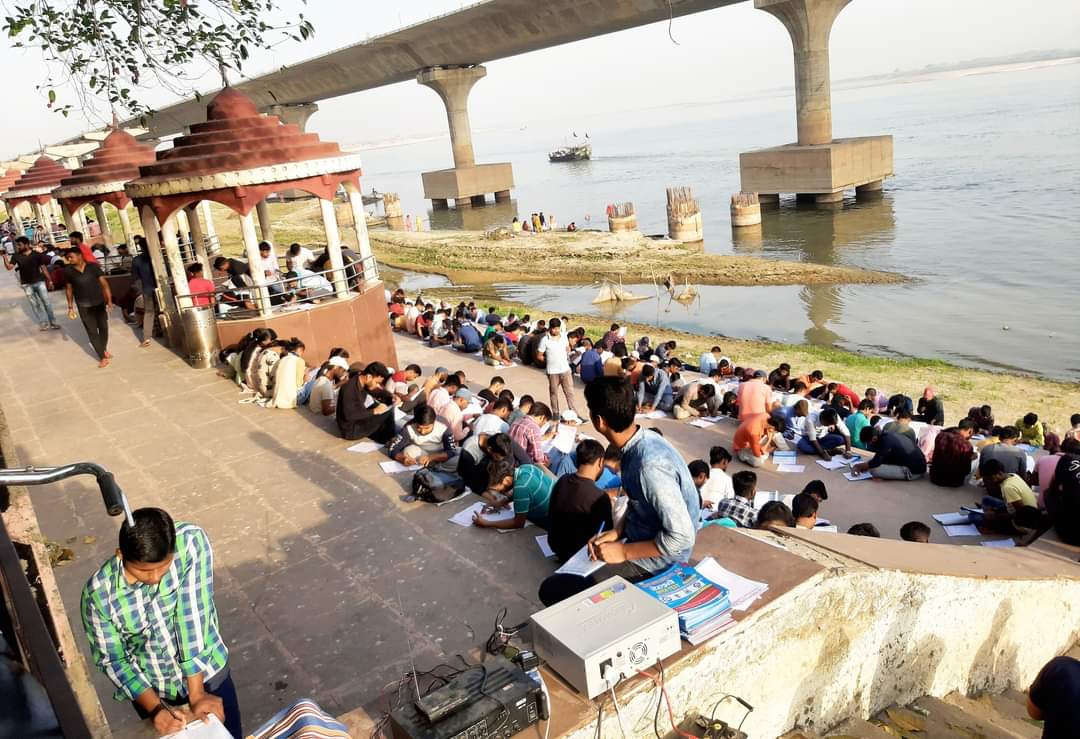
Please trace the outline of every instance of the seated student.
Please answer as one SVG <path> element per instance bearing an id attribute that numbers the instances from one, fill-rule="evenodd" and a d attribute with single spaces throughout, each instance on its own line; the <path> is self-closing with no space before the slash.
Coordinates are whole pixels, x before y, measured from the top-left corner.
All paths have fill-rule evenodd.
<path id="1" fill-rule="evenodd" d="M 967 416 L 975 425 L 975 433 L 981 435 L 987 435 L 991 434 L 995 424 L 992 408 L 990 405 L 983 405 L 971 407 L 968 412 Z"/>
<path id="2" fill-rule="evenodd" d="M 806 386 L 808 395 L 815 398 L 825 391 L 826 385 L 823 372 L 820 370 L 814 370 L 808 374 L 796 378 L 796 382 L 801 382 Z"/>
<path id="3" fill-rule="evenodd" d="M 1036 530 L 1019 545 L 1024 546 L 1029 545 L 1052 527 L 1063 542 L 1072 546 L 1080 546 L 1080 442 L 1076 439 L 1067 439 L 1062 445 L 1062 453 L 1055 468 L 1052 481 L 1043 491 L 1043 499 L 1046 509 L 1046 516 L 1042 517 Z"/>
<path id="4" fill-rule="evenodd" d="M 703 460 L 697 459 L 691 461 L 688 466 L 694 485 L 698 492 L 699 502 L 699 508 L 702 502 L 702 489 L 708 481 L 710 476 L 710 466 Z"/>
<path id="5" fill-rule="evenodd" d="M 911 542 L 924 543 L 929 543 L 931 534 L 931 530 L 929 526 L 919 521 L 911 521 L 902 526 L 899 533 L 902 540 Z"/>
<path id="6" fill-rule="evenodd" d="M 976 451 L 980 452 L 985 448 L 1000 442 L 1003 429 L 1003 427 L 998 426 L 994 426 L 988 435 L 974 444 Z M 1020 433 L 1017 430 L 1017 439 Z"/>
<path id="7" fill-rule="evenodd" d="M 461 450 L 458 456 L 457 473 L 464 481 L 469 490 L 479 495 L 488 489 L 488 462 L 506 459 L 514 460 L 512 441 L 506 434 L 497 434 L 490 436 L 481 434 L 471 436 L 461 446 Z"/>
<path id="8" fill-rule="evenodd" d="M 578 367 L 579 374 L 583 382 L 587 384 L 597 378 L 604 375 L 604 364 L 600 353 L 589 338 L 586 337 L 581 340 L 579 345 L 584 349 Z"/>
<path id="9" fill-rule="evenodd" d="M 737 401 L 737 393 L 734 391 L 727 391 L 724 394 L 721 402 L 717 410 L 716 415 L 722 415 L 734 418 L 738 418 L 739 412 Z"/>
<path id="10" fill-rule="evenodd" d="M 719 501 L 733 497 L 734 493 L 732 478 L 726 471 L 733 457 L 723 446 L 712 446 L 709 451 L 710 472 L 707 483 L 700 490 L 702 498 L 702 507 L 707 509 L 714 510 Z"/>
<path id="11" fill-rule="evenodd" d="M 473 398 L 472 392 L 464 387 L 460 387 L 454 394 L 450 402 L 443 405 L 437 416 L 450 430 L 456 443 L 462 443 L 470 434 L 469 424 L 470 419 L 464 415 L 465 408 L 469 406 Z"/>
<path id="12" fill-rule="evenodd" d="M 978 456 L 973 450 L 970 441 L 975 425 L 969 418 L 963 418 L 958 425 L 941 431 L 934 440 L 932 460 L 929 471 L 929 477 L 932 484 L 945 487 L 960 487 L 964 485 L 968 476 L 972 471 L 973 460 Z"/>
<path id="13" fill-rule="evenodd" d="M 916 443 L 906 435 L 893 433 L 882 433 L 872 427 L 862 429 L 861 438 L 868 450 L 874 452 L 874 457 L 868 461 L 856 463 L 851 468 L 853 472 L 858 473 L 869 471 L 872 476 L 879 479 L 900 480 L 916 480 L 926 473 L 926 460 Z"/>
<path id="14" fill-rule="evenodd" d="M 483 343 L 479 331 L 472 323 L 459 321 L 454 321 L 452 325 L 458 339 L 452 344 L 453 348 L 464 353 L 474 354 L 482 349 Z"/>
<path id="15" fill-rule="evenodd" d="M 801 492 L 812 496 L 820 504 L 827 500 L 829 496 L 824 482 L 818 479 L 808 481 Z"/>
<path id="16" fill-rule="evenodd" d="M 936 396 L 935 390 L 932 386 L 927 386 L 918 402 L 915 419 L 931 425 L 939 426 L 943 426 L 945 414 L 944 407 L 941 399 Z"/>
<path id="17" fill-rule="evenodd" d="M 1076 710 L 1080 702 L 1080 661 L 1070 656 L 1057 656 L 1044 665 L 1029 688 L 1026 708 L 1029 716 L 1036 721 L 1043 721 L 1043 739 L 1068 739 L 1080 736 L 1080 711 Z"/>
<path id="18" fill-rule="evenodd" d="M 740 424 L 733 438 L 733 450 L 739 460 L 753 467 L 760 467 L 768 458 L 772 451 L 777 449 L 786 450 L 789 446 L 780 430 L 782 421 L 776 417 L 755 415 L 748 418 Z"/>
<path id="19" fill-rule="evenodd" d="M 431 406 L 439 415 L 448 403 L 449 404 L 453 396 L 462 386 L 460 379 L 454 374 L 450 374 L 443 368 L 437 368 L 435 376 L 443 378 L 442 381 L 427 394 L 427 405 Z M 443 369 L 443 373 L 438 371 Z"/>
<path id="20" fill-rule="evenodd" d="M 677 348 L 677 342 L 673 340 L 659 344 L 655 350 L 655 354 L 662 363 L 675 356 L 675 352 Z"/>
<path id="21" fill-rule="evenodd" d="M 276 340 L 271 344 L 260 351 L 256 360 L 253 375 L 253 387 L 259 399 L 268 400 L 273 396 L 274 370 L 282 355 L 286 350 L 287 344 L 286 340 Z"/>
<path id="22" fill-rule="evenodd" d="M 718 368 L 720 361 L 725 358 L 722 354 L 722 349 L 718 346 L 713 346 L 710 350 L 701 354 L 699 360 L 699 366 L 698 370 L 701 374 L 708 375 Z"/>
<path id="23" fill-rule="evenodd" d="M 483 318 L 482 322 L 490 326 L 496 323 L 501 323 L 501 318 L 499 315 L 495 306 L 490 306 L 487 314 Z"/>
<path id="24" fill-rule="evenodd" d="M 787 392 L 791 389 L 792 381 L 790 374 L 791 369 L 789 363 L 781 363 L 778 367 L 770 372 L 767 379 L 767 384 L 775 390 L 782 392 Z"/>
<path id="25" fill-rule="evenodd" d="M 552 490 L 548 511 L 549 545 L 559 559 L 564 561 L 570 558 L 593 538 L 601 528 L 608 530 L 613 526 L 611 497 L 597 486 L 596 481 L 603 469 L 604 448 L 598 441 L 587 439 L 579 443 L 576 449 L 577 471 L 560 477 Z"/>
<path id="26" fill-rule="evenodd" d="M 339 431 L 345 440 L 357 440 L 365 437 L 379 443 L 387 443 L 394 435 L 393 399 L 383 386 L 390 373 L 382 362 L 372 362 L 365 366 L 355 363 L 348 368 L 350 375 L 339 391 L 335 414 Z"/>
<path id="27" fill-rule="evenodd" d="M 490 513 L 505 508 L 513 504 L 514 519 L 498 521 L 487 518 L 484 511 L 474 514 L 473 525 L 483 528 L 521 529 L 528 521 L 547 530 L 549 505 L 555 478 L 538 465 L 528 464 L 515 468 L 510 459 L 490 462 L 488 470 L 489 481 L 487 490 L 482 496 L 490 502 Z"/>
<path id="28" fill-rule="evenodd" d="M 390 443 L 389 456 L 403 465 L 409 466 L 418 464 L 424 467 L 432 467 L 451 472 L 456 471 L 458 466 L 458 446 L 449 428 L 436 417 L 434 410 L 427 406 L 421 406 L 414 411 L 413 420 L 404 427 L 401 433 Z"/>
<path id="29" fill-rule="evenodd" d="M 286 343 L 283 355 L 274 368 L 273 394 L 268 405 L 270 407 L 288 409 L 297 408 L 299 392 L 303 385 L 306 366 L 303 358 L 306 348 L 303 342 L 294 337 Z"/>
<path id="30" fill-rule="evenodd" d="M 849 401 L 851 407 L 854 408 L 860 404 L 861 398 L 850 388 L 843 383 L 835 382 L 829 382 L 826 386 L 826 394 L 830 399 L 834 399 L 839 396 Z"/>
<path id="31" fill-rule="evenodd" d="M 621 451 L 613 445 L 608 445 L 604 452 L 603 465 L 597 482 L 597 486 L 606 491 L 610 491 L 615 496 L 622 484 L 621 477 Z"/>
<path id="32" fill-rule="evenodd" d="M 483 353 L 484 363 L 489 366 L 498 367 L 509 367 L 513 365 L 508 344 L 502 335 L 495 335 L 485 341 L 483 345 Z"/>
<path id="33" fill-rule="evenodd" d="M 1006 473 L 1019 475 L 1026 478 L 1027 474 L 1027 454 L 1017 446 L 1019 442 L 1020 432 L 1016 427 L 1008 426 L 1001 428 L 998 436 L 1000 441 L 980 448 L 980 466 L 989 460 L 993 459 L 1001 462 Z"/>
<path id="34" fill-rule="evenodd" d="M 700 380 L 685 385 L 678 393 L 677 402 L 673 407 L 675 419 L 684 420 L 692 417 L 707 416 L 715 416 L 719 407 L 719 400 L 716 393 L 716 385 L 706 380 Z"/>
<path id="35" fill-rule="evenodd" d="M 754 528 L 761 529 L 767 529 L 773 527 L 781 527 L 794 528 L 795 524 L 795 520 L 792 511 L 786 504 L 781 501 L 770 501 L 765 503 L 757 514 Z"/>
<path id="36" fill-rule="evenodd" d="M 847 531 L 846 533 L 850 535 L 861 536 L 873 538 L 880 538 L 880 533 L 876 527 L 871 523 L 865 522 L 852 525 Z"/>
<path id="37" fill-rule="evenodd" d="M 658 410 L 665 412 L 671 412 L 673 408 L 673 395 L 669 377 L 667 373 L 651 365 L 645 365 L 642 369 L 640 381 L 637 392 L 637 400 L 640 412 L 649 413 Z"/>
<path id="38" fill-rule="evenodd" d="M 1080 440 L 1080 413 L 1071 414 L 1069 422 L 1070 428 L 1065 433 L 1062 439 L 1063 442 L 1070 439 Z"/>
<path id="39" fill-rule="evenodd" d="M 508 399 L 498 398 L 489 405 L 487 411 L 476 419 L 472 425 L 472 435 L 484 434 L 489 436 L 506 433 L 510 430 L 508 420 L 513 409 L 513 405 Z"/>
<path id="40" fill-rule="evenodd" d="M 496 375 L 490 379 L 488 387 L 480 391 L 477 396 L 486 403 L 492 403 L 497 400 L 500 394 L 505 388 L 505 381 L 503 377 Z"/>
<path id="41" fill-rule="evenodd" d="M 894 433 L 901 434 L 909 438 L 917 444 L 918 440 L 918 436 L 916 432 L 910 425 L 912 418 L 911 412 L 905 408 L 901 407 L 896 410 L 893 421 L 886 423 L 883 429 L 883 433 Z"/>
<path id="42" fill-rule="evenodd" d="M 980 475 L 990 495 L 984 496 L 981 507 L 983 513 L 970 513 L 971 522 L 977 526 L 1008 534 L 1027 533 L 1039 527 L 1041 517 L 1039 513 L 1036 497 L 1023 478 L 1016 474 L 1007 472 L 999 460 L 991 459 L 980 463 Z M 995 490 L 1000 496 L 994 495 Z"/>
<path id="43" fill-rule="evenodd" d="M 188 286 L 188 293 L 194 306 L 211 306 L 216 303 L 214 294 L 215 286 L 212 281 L 204 278 L 203 271 L 203 266 L 199 261 L 187 266 Z"/>
<path id="44" fill-rule="evenodd" d="M 792 502 L 792 511 L 795 522 L 795 528 L 814 529 L 817 523 L 819 504 L 815 497 L 806 493 L 800 493 L 795 496 Z"/>
<path id="45" fill-rule="evenodd" d="M 534 402 L 534 398 L 530 395 L 526 394 L 521 396 L 516 407 L 512 412 L 507 421 L 512 426 L 519 420 L 527 416 Z"/>
<path id="46" fill-rule="evenodd" d="M 1037 414 L 1033 413 L 1028 413 L 1023 418 L 1016 421 L 1015 426 L 1019 430 L 1021 442 L 1028 444 L 1037 448 L 1042 448 L 1045 442 L 1044 433 L 1044 424 L 1040 422 Z"/>
<path id="47" fill-rule="evenodd" d="M 863 445 L 860 437 L 862 429 L 870 425 L 870 418 L 874 410 L 872 401 L 868 399 L 864 399 L 859 402 L 856 412 L 848 416 L 845 421 L 853 445 L 859 449 L 866 449 Z"/>
<path id="48" fill-rule="evenodd" d="M 851 439 L 847 426 L 839 419 L 835 410 L 831 408 L 825 408 L 820 413 L 816 422 L 808 415 L 803 426 L 803 434 L 797 443 L 797 450 L 802 453 L 811 454 L 816 454 L 824 460 L 830 460 L 832 455 L 838 453 L 851 454 Z"/>
<path id="49" fill-rule="evenodd" d="M 756 494 L 757 477 L 755 473 L 747 470 L 742 470 L 732 475 L 733 497 L 720 500 L 716 505 L 716 512 L 710 516 L 708 520 L 717 520 L 723 518 L 729 518 L 742 528 L 753 528 L 757 517 L 753 505 L 753 501 Z"/>
<path id="50" fill-rule="evenodd" d="M 520 447 L 531 462 L 540 465 L 547 465 L 549 459 L 542 448 L 543 441 L 553 437 L 555 432 L 554 428 L 545 434 L 543 427 L 549 424 L 552 419 L 551 409 L 545 404 L 540 402 L 533 402 L 525 416 L 512 423 L 508 432 L 512 441 Z"/>
<path id="51" fill-rule="evenodd" d="M 320 368 L 319 373 L 313 381 L 308 392 L 306 404 L 310 411 L 320 416 L 331 416 L 335 413 L 337 393 L 342 384 L 348 376 L 348 363 L 345 358 L 338 356 L 333 356 Z"/>
<path id="52" fill-rule="evenodd" d="M 913 414 L 914 408 L 911 397 L 901 394 L 893 394 L 888 400 L 885 411 L 885 415 L 896 418 L 900 410 L 906 411 L 908 419 Z"/>

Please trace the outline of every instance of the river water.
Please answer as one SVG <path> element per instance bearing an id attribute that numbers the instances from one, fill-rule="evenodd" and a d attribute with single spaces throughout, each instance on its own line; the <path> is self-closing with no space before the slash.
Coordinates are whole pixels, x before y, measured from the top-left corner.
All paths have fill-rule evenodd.
<path id="1" fill-rule="evenodd" d="M 783 95 L 731 102 L 653 107 L 576 122 L 579 135 L 588 130 L 595 150 L 589 163 L 548 164 L 545 152 L 563 142 L 563 124 L 523 121 L 521 131 L 474 130 L 478 161 L 512 161 L 516 184 L 512 203 L 432 214 L 422 196 L 419 171 L 451 166 L 447 139 L 364 151 L 364 188 L 400 192 L 406 212 L 422 214 L 436 228 L 484 228 L 536 210 L 557 215 L 558 222 L 606 228 L 606 203 L 633 201 L 643 233 L 665 232 L 665 186 L 691 185 L 703 210 L 706 251 L 880 269 L 909 275 L 913 282 L 892 286 L 700 287 L 701 299 L 688 307 L 653 299 L 614 311 L 590 305 L 597 288 L 508 284 L 495 287 L 506 298 L 567 312 L 594 313 L 700 333 L 826 345 L 874 354 L 928 357 L 976 367 L 1018 370 L 1072 381 L 1080 378 L 1080 63 L 1022 70 L 833 90 L 835 137 L 892 133 L 896 173 L 879 199 L 863 202 L 850 197 L 841 209 L 824 209 L 787 202 L 765 213 L 758 237 L 733 237 L 728 215 L 728 196 L 739 189 L 738 152 L 794 139 L 793 99 Z M 638 293 L 655 294 L 652 284 L 632 287 Z"/>

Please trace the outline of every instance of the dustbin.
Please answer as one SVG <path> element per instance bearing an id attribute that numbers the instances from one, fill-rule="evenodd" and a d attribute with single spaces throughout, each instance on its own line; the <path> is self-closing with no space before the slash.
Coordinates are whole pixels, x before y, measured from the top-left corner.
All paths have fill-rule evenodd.
<path id="1" fill-rule="evenodd" d="M 182 309 L 182 322 L 185 339 L 185 358 L 192 368 L 204 369 L 214 366 L 215 357 L 220 350 L 220 343 L 218 337 L 214 312 L 212 306 L 199 306 Z"/>

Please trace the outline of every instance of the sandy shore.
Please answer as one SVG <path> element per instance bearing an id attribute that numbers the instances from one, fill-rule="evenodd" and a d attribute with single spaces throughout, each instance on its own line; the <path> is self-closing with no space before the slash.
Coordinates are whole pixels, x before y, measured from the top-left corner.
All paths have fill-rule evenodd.
<path id="1" fill-rule="evenodd" d="M 639 234 L 616 234 L 598 231 L 552 232 L 501 239 L 490 238 L 480 231 L 396 232 L 377 230 L 369 232 L 372 246 L 381 263 L 402 269 L 443 274 L 456 282 L 485 283 L 510 280 L 538 282 L 590 283 L 607 278 L 629 283 L 659 281 L 669 274 L 679 283 L 736 286 L 830 284 L 891 284 L 907 281 L 903 275 L 862 269 L 766 259 L 757 257 L 705 254 L 701 245 L 650 239 Z"/>

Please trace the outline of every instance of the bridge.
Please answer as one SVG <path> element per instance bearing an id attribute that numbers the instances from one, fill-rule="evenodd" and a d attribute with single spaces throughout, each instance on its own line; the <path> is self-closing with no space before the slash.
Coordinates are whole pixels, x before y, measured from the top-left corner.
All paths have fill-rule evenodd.
<path id="1" fill-rule="evenodd" d="M 514 179 L 510 163 L 475 164 L 466 99 L 473 85 L 487 73 L 482 63 L 734 4 L 743 0 L 489 0 L 416 24 L 236 84 L 264 111 L 303 128 L 322 100 L 413 79 L 437 91 L 446 106 L 455 167 L 423 174 L 425 195 L 436 208 L 445 208 L 452 199 L 456 207 L 484 204 L 486 193 L 494 193 L 497 200 L 507 199 Z M 892 137 L 832 141 L 828 40 L 834 18 L 850 0 L 754 0 L 755 6 L 776 16 L 790 32 L 795 53 L 796 102 L 799 134 L 797 144 L 742 155 L 743 189 L 768 194 L 791 192 L 814 195 L 821 202 L 837 202 L 846 186 L 868 192 L 880 187 L 881 180 L 892 173 Z M 191 98 L 159 110 L 149 123 L 147 137 L 164 138 L 205 119 L 205 102 Z"/>

